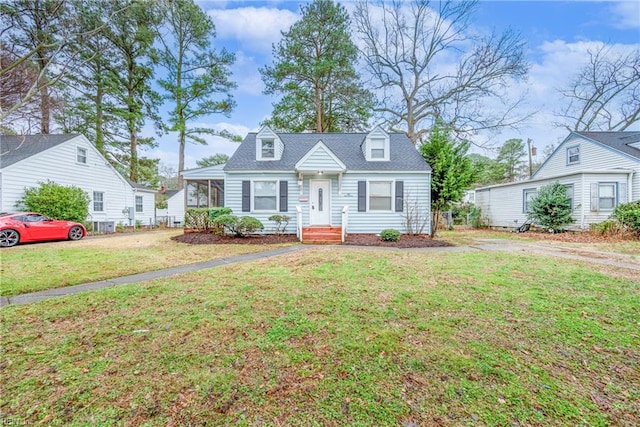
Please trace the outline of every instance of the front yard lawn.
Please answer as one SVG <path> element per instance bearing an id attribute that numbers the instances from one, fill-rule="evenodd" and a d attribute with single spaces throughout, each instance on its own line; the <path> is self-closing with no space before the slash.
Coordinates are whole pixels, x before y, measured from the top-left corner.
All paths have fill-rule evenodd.
<path id="1" fill-rule="evenodd" d="M 569 260 L 498 252 L 385 252 L 338 248 L 320 248 L 249 263 L 236 264 L 142 284 L 129 285 L 23 306 L 2 308 L 2 389 L 0 411 L 7 420 L 48 425 L 393 425 L 592 425 L 640 425 L 640 285 L 631 272 L 608 276 L 606 267 Z"/>
<path id="2" fill-rule="evenodd" d="M 161 231 L 121 234 L 91 238 L 78 241 L 56 242 L 32 244 L 3 249 L 1 267 L 2 280 L 0 295 L 8 297 L 20 294 L 102 280 L 219 258 L 268 250 L 288 245 L 284 244 L 264 246 L 254 245 L 188 245 L 171 240 L 172 236 L 182 233 L 182 230 Z"/>

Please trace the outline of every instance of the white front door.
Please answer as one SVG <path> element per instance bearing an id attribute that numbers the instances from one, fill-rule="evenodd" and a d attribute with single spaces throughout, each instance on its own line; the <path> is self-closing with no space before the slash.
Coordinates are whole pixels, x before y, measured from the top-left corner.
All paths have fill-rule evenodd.
<path id="1" fill-rule="evenodd" d="M 331 180 L 310 180 L 310 225 L 330 225 L 331 219 L 330 198 L 331 200 Z"/>

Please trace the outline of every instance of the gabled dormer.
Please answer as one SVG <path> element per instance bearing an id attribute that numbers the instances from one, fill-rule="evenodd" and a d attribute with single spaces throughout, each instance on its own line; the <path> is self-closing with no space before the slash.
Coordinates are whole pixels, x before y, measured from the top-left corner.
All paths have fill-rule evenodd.
<path id="1" fill-rule="evenodd" d="M 390 138 L 388 134 L 377 125 L 366 137 L 362 145 L 363 153 L 367 161 L 390 161 Z"/>
<path id="2" fill-rule="evenodd" d="M 284 145 L 276 133 L 267 126 L 265 126 L 260 130 L 256 136 L 256 160 L 261 161 L 269 161 L 280 160 L 283 152 Z"/>

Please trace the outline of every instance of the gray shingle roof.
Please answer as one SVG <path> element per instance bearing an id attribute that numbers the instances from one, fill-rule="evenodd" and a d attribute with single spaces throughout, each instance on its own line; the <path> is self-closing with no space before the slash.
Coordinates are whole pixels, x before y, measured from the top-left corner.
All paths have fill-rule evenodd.
<path id="1" fill-rule="evenodd" d="M 640 149 L 634 147 L 629 144 L 640 142 L 640 132 L 634 131 L 625 131 L 623 132 L 575 132 L 575 133 L 584 137 L 598 142 L 635 158 L 640 159 Z"/>
<path id="2" fill-rule="evenodd" d="M 18 136 L 8 135 L 0 135 L 0 168 L 6 167 L 53 147 L 79 136 L 78 134 L 39 135 L 22 135 Z"/>
<path id="3" fill-rule="evenodd" d="M 405 134 L 395 133 L 390 133 L 390 161 L 382 161 L 370 162 L 366 161 L 361 146 L 368 134 L 364 133 L 277 133 L 284 145 L 282 159 L 273 161 L 256 161 L 256 133 L 249 133 L 233 155 L 226 164 L 225 171 L 261 170 L 274 171 L 293 171 L 296 164 L 301 158 L 321 140 L 345 165 L 347 170 L 366 171 L 431 171 L 430 167 L 419 153 Z"/>

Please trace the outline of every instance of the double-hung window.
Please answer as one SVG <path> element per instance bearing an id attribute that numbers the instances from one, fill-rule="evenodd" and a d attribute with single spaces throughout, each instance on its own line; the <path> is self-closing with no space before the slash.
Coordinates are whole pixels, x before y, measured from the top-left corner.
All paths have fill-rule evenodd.
<path id="1" fill-rule="evenodd" d="M 96 212 L 103 212 L 104 210 L 104 193 L 95 191 L 93 193 L 93 211 Z"/>
<path id="2" fill-rule="evenodd" d="M 135 208 L 136 212 L 142 212 L 144 211 L 143 204 L 143 196 L 135 196 Z"/>
<path id="3" fill-rule="evenodd" d="M 370 140 L 371 154 L 371 159 L 385 159 L 385 138 L 373 138 Z"/>
<path id="4" fill-rule="evenodd" d="M 79 163 L 86 164 L 87 162 L 87 149 L 82 147 L 77 147 L 77 162 Z"/>
<path id="5" fill-rule="evenodd" d="M 253 210 L 258 211 L 277 211 L 277 181 L 254 181 L 254 197 L 253 204 L 254 202 Z"/>
<path id="6" fill-rule="evenodd" d="M 392 211 L 392 181 L 369 181 L 369 211 Z"/>
<path id="7" fill-rule="evenodd" d="M 599 210 L 613 210 L 616 205 L 616 183 L 599 183 L 598 188 L 598 206 Z"/>
<path id="8" fill-rule="evenodd" d="M 529 213 L 529 212 L 531 205 L 532 200 L 536 197 L 537 193 L 537 189 L 533 188 L 534 189 L 524 189 L 523 192 L 523 213 Z"/>
<path id="9" fill-rule="evenodd" d="M 573 146 L 567 148 L 567 165 L 577 164 L 580 163 L 580 151 L 579 146 Z"/>
<path id="10" fill-rule="evenodd" d="M 264 159 L 274 159 L 275 157 L 275 141 L 272 139 L 262 139 L 261 142 L 261 157 Z"/>

